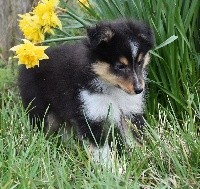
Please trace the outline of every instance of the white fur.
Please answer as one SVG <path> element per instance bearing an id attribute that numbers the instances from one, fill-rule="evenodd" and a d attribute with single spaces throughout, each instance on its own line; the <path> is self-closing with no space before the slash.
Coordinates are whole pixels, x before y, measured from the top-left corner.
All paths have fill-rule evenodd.
<path id="1" fill-rule="evenodd" d="M 101 82 L 95 81 L 97 85 L 101 85 L 102 91 L 102 93 L 91 93 L 87 90 L 82 90 L 80 93 L 80 98 L 83 103 L 83 110 L 86 115 L 86 117 L 92 120 L 96 121 L 100 121 L 104 119 L 108 116 L 108 111 L 110 107 L 110 112 L 111 119 L 113 119 L 116 123 L 120 123 L 121 118 L 122 114 L 127 116 L 136 113 L 142 113 L 143 111 L 143 92 L 137 95 L 131 95 L 116 87 L 107 85 L 107 84 Z"/>
<path id="2" fill-rule="evenodd" d="M 108 144 L 103 145 L 105 146 L 99 148 L 97 147 L 93 147 L 92 152 L 93 160 L 96 162 L 101 162 L 104 166 L 108 165 L 107 166 L 111 167 L 112 163 L 112 159 L 111 150 Z"/>
<path id="3" fill-rule="evenodd" d="M 112 148 L 112 144 L 111 142 L 111 147 L 107 144 L 109 143 L 104 144 L 104 146 L 98 147 L 96 147 L 93 145 L 92 144 L 86 145 L 88 142 L 86 141 L 82 141 L 84 142 L 84 146 L 89 158 L 91 162 L 96 163 L 103 166 L 104 167 L 106 167 L 114 173 L 117 173 L 117 171 L 119 175 L 121 175 L 126 172 L 126 165 L 125 161 L 119 161 L 119 158 L 117 152 Z"/>
<path id="4" fill-rule="evenodd" d="M 137 54 L 138 48 L 138 44 L 135 42 L 130 41 L 130 44 L 132 53 L 132 57 L 135 58 Z"/>
<path id="5" fill-rule="evenodd" d="M 92 162 L 97 163 L 98 163 L 104 166 L 109 166 L 107 167 L 111 168 L 113 164 L 112 153 L 110 146 L 109 147 L 108 143 L 105 143 L 104 146 L 99 147 L 95 146 L 92 144 L 88 143 L 88 141 L 84 140 L 83 141 L 84 147 L 88 156 Z"/>

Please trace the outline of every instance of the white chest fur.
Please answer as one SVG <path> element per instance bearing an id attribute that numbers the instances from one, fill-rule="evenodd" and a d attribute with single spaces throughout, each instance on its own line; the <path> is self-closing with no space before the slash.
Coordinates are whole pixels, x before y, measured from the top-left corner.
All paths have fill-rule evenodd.
<path id="1" fill-rule="evenodd" d="M 80 98 L 83 103 L 83 110 L 86 115 L 86 117 L 90 119 L 90 120 L 99 121 L 105 119 L 108 115 L 108 110 L 112 120 L 119 124 L 121 117 L 122 114 L 127 116 L 133 114 L 139 114 L 143 112 L 143 93 L 136 95 L 131 95 L 115 87 L 107 86 L 104 85 L 103 93 L 91 93 L 87 90 L 82 90 L 80 93 Z"/>

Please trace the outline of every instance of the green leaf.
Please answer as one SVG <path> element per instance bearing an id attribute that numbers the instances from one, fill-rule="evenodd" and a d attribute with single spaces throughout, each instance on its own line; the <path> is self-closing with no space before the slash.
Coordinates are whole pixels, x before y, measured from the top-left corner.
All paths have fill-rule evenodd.
<path id="1" fill-rule="evenodd" d="M 177 39 L 179 37 L 174 35 L 170 37 L 165 41 L 156 47 L 154 50 L 157 50 L 171 43 Z"/>

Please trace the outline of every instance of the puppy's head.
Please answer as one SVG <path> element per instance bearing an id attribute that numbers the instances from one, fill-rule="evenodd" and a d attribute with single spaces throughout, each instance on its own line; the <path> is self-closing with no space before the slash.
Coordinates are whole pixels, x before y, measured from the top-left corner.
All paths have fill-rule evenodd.
<path id="1" fill-rule="evenodd" d="M 144 88 L 145 82 L 144 83 L 145 68 L 149 61 L 149 55 L 148 51 L 152 48 L 153 44 L 153 35 L 151 29 L 145 24 L 140 22 L 132 21 L 116 21 L 112 22 L 103 22 L 96 25 L 95 27 L 89 28 L 87 30 L 89 42 L 92 53 L 96 61 L 92 64 L 92 68 L 95 74 L 101 79 L 105 81 L 110 84 L 120 88 L 126 92 L 130 94 L 138 94 L 142 92 Z"/>

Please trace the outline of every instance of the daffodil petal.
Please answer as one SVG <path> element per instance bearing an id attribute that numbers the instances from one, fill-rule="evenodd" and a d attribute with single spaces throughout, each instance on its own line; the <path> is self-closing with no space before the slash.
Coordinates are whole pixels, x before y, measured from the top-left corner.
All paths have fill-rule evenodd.
<path id="1" fill-rule="evenodd" d="M 37 46 L 30 42 L 29 40 L 25 39 L 24 40 L 23 39 L 24 43 L 25 44 L 21 44 L 11 48 L 14 51 L 16 51 L 16 56 L 14 57 L 19 59 L 18 64 L 25 64 L 26 68 L 28 68 L 35 67 L 33 66 L 39 65 L 39 60 L 47 59 L 49 58 L 45 53 L 44 51 L 49 47 L 47 46 Z"/>

